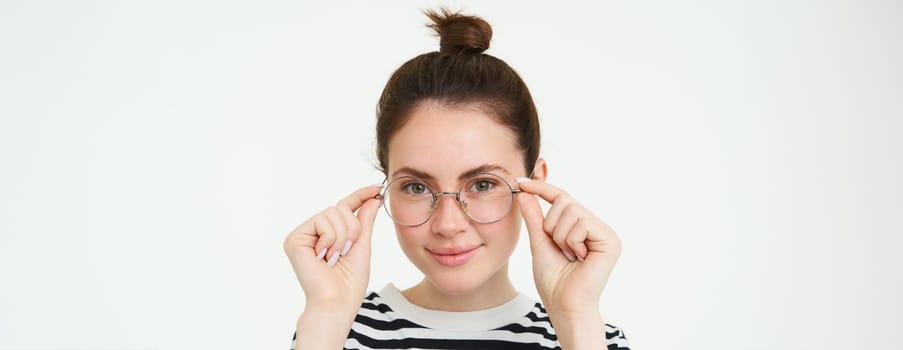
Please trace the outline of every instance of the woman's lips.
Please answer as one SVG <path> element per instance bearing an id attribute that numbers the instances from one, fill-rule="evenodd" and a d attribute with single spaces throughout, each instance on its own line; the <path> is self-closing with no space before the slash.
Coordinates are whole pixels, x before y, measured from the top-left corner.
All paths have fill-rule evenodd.
<path id="1" fill-rule="evenodd" d="M 467 246 L 431 249 L 427 249 L 439 264 L 450 267 L 459 266 L 465 264 L 473 258 L 477 253 L 481 245 L 474 245 L 472 246 Z"/>

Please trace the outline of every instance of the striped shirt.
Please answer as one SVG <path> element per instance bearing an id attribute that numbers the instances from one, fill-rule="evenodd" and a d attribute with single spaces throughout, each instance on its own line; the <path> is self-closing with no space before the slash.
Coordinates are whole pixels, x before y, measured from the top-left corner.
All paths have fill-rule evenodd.
<path id="1" fill-rule="evenodd" d="M 364 300 L 345 342 L 344 349 L 561 349 L 547 313 L 541 304 L 520 293 L 512 300 L 492 309 L 469 312 L 451 312 L 426 309 L 410 303 L 392 283 L 379 292 L 372 292 Z M 630 349 L 623 331 L 617 327 L 605 323 L 606 348 L 610 350 Z M 294 350 L 294 335 L 291 348 Z"/>

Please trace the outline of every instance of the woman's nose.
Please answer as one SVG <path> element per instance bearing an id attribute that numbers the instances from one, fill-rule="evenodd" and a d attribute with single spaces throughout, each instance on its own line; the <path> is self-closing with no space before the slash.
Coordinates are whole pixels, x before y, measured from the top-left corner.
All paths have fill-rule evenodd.
<path id="1" fill-rule="evenodd" d="M 451 236 L 465 231 L 469 221 L 458 202 L 456 194 L 452 193 L 442 193 L 438 196 L 431 222 L 432 230 L 435 233 L 447 236 Z"/>

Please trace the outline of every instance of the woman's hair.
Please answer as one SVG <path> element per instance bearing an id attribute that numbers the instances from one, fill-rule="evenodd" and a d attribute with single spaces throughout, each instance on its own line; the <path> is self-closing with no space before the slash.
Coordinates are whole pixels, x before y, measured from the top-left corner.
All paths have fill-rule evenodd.
<path id="1" fill-rule="evenodd" d="M 449 108 L 476 108 L 514 132 L 518 146 L 522 150 L 526 173 L 531 173 L 539 154 L 540 144 L 540 128 L 536 109 L 528 88 L 518 74 L 505 62 L 484 52 L 489 46 L 493 31 L 486 21 L 479 17 L 469 16 L 443 9 L 439 12 L 429 10 L 424 12 L 432 22 L 426 26 L 432 28 L 440 38 L 440 51 L 422 54 L 409 60 L 396 70 L 387 82 L 377 106 L 377 155 L 380 170 L 388 176 L 388 145 L 392 136 L 404 126 L 414 108 L 426 101 L 433 102 Z"/>

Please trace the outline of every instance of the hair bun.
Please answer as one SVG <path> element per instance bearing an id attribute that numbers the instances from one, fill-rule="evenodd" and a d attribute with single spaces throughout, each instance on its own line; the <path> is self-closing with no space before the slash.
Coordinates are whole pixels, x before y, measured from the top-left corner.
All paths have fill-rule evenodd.
<path id="1" fill-rule="evenodd" d="M 427 27 L 432 28 L 440 38 L 440 54 L 446 56 L 455 55 L 461 53 L 478 54 L 483 52 L 488 49 L 492 35 L 492 29 L 488 22 L 479 17 L 463 15 L 457 12 L 452 12 L 444 7 L 438 12 L 431 10 L 423 11 L 433 23 L 427 24 Z"/>

